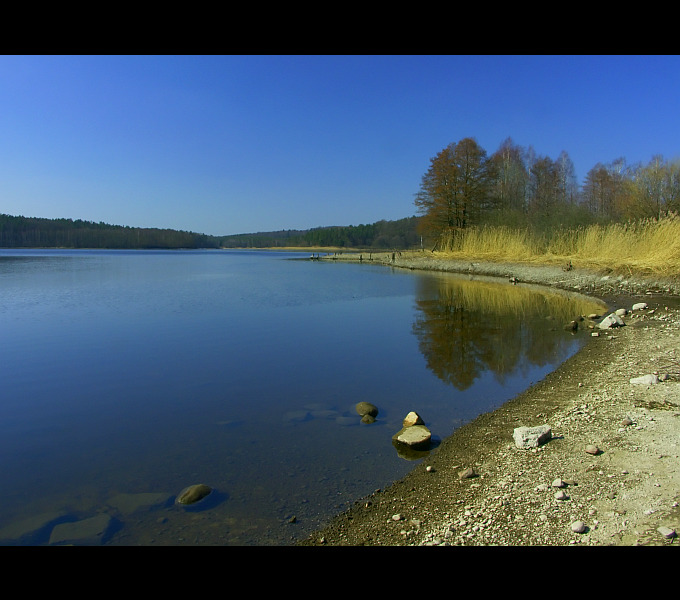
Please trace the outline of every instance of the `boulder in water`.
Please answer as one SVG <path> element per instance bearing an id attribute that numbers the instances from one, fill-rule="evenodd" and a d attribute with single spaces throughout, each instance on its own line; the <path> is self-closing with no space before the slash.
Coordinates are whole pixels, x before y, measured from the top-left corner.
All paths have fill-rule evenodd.
<path id="1" fill-rule="evenodd" d="M 375 418 L 378 414 L 378 408 L 374 405 L 368 402 L 363 402 L 363 401 L 356 404 L 355 409 L 358 414 L 363 417 L 366 415 L 368 415 Z"/>
<path id="2" fill-rule="evenodd" d="M 175 503 L 186 506 L 195 504 L 205 499 L 212 492 L 212 488 L 204 484 L 196 484 L 184 488 L 178 495 Z"/>
<path id="3" fill-rule="evenodd" d="M 393 440 L 395 441 L 413 448 L 419 448 L 428 447 L 431 439 L 431 431 L 424 425 L 413 425 L 408 427 L 403 428 L 393 436 Z"/>

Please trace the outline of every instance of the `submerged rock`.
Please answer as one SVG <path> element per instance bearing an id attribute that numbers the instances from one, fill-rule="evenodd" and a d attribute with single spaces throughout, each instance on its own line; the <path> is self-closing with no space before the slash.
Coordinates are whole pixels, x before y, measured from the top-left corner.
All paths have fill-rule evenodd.
<path id="1" fill-rule="evenodd" d="M 176 503 L 182 505 L 192 505 L 204 499 L 212 492 L 212 488 L 204 484 L 194 484 L 196 485 L 189 486 L 183 489 L 178 495 L 176 499 Z"/>
<path id="2" fill-rule="evenodd" d="M 355 409 L 358 414 L 363 417 L 363 416 L 368 415 L 374 418 L 378 415 L 378 408 L 374 405 L 368 402 L 360 402 L 356 404 Z"/>
<path id="3" fill-rule="evenodd" d="M 10 545 L 18 543 L 25 545 L 32 545 L 35 543 L 39 543 L 39 539 L 43 537 L 47 538 L 51 528 L 56 524 L 68 518 L 69 513 L 61 511 L 55 511 L 39 514 L 17 522 L 12 523 L 0 530 L 0 545 Z"/>
<path id="4" fill-rule="evenodd" d="M 138 511 L 148 510 L 172 504 L 172 495 L 168 493 L 120 493 L 110 499 L 108 503 L 123 515 L 128 515 Z"/>
<path id="5" fill-rule="evenodd" d="M 103 514 L 77 521 L 59 524 L 53 528 L 49 541 L 49 545 L 61 545 L 68 544 L 93 546 L 102 544 L 113 524 L 113 520 L 109 515 Z"/>

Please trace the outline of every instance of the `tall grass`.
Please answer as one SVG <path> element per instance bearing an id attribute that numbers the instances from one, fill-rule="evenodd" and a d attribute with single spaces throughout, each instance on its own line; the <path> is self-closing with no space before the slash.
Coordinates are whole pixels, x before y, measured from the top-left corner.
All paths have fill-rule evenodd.
<path id="1" fill-rule="evenodd" d="M 454 258 L 473 259 L 512 262 L 524 262 L 556 264 L 561 263 L 593 268 L 605 268 L 624 273 L 641 273 L 680 276 L 680 215 L 669 214 L 659 219 L 646 219 L 633 222 L 560 229 L 539 233 L 528 228 L 522 229 L 500 226 L 487 226 L 460 231 L 442 240 L 440 254 Z"/>

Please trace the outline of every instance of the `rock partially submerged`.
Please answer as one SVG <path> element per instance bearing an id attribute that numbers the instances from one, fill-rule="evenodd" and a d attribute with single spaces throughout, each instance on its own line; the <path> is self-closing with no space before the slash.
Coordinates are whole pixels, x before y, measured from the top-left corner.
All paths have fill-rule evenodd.
<path id="1" fill-rule="evenodd" d="M 552 437 L 551 427 L 548 424 L 532 427 L 520 427 L 514 429 L 513 436 L 516 446 L 522 449 L 535 448 L 549 441 Z"/>
<path id="2" fill-rule="evenodd" d="M 361 422 L 370 424 L 374 422 L 378 414 L 378 408 L 374 405 L 368 402 L 363 401 L 356 404 L 355 409 L 358 414 L 362 417 Z"/>
<path id="3" fill-rule="evenodd" d="M 431 439 L 431 431 L 424 425 L 415 425 L 403 428 L 393 436 L 393 440 L 411 447 L 417 448 L 428 447 Z"/>
<path id="4" fill-rule="evenodd" d="M 403 421 L 403 428 L 392 437 L 393 441 L 403 444 L 412 448 L 418 449 L 429 448 L 431 437 L 431 433 L 429 429 L 424 423 L 423 419 L 415 411 L 410 411 Z"/>
<path id="5" fill-rule="evenodd" d="M 172 503 L 172 495 L 168 493 L 120 493 L 113 497 L 109 501 L 109 505 L 115 508 L 121 515 L 129 515 L 139 511 L 149 510 L 164 506 L 170 506 Z"/>

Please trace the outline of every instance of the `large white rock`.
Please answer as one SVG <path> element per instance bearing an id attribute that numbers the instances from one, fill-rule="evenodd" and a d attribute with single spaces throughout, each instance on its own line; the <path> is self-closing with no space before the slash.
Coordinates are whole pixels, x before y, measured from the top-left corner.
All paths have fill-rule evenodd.
<path id="1" fill-rule="evenodd" d="M 550 440 L 552 436 L 551 428 L 548 424 L 532 427 L 520 427 L 514 429 L 513 436 L 515 443 L 518 448 L 535 448 Z"/>
<path id="2" fill-rule="evenodd" d="M 608 329 L 608 328 L 624 326 L 625 324 L 621 317 L 615 313 L 611 313 L 611 314 L 604 318 L 597 326 L 601 329 Z"/>
<path id="3" fill-rule="evenodd" d="M 631 384 L 642 385 L 650 385 L 655 384 L 659 382 L 659 377 L 655 374 L 650 374 L 642 376 L 629 379 Z"/>
<path id="4" fill-rule="evenodd" d="M 431 437 L 431 431 L 424 425 L 412 425 L 402 429 L 393 436 L 393 439 L 398 442 L 413 447 L 420 447 L 429 444 Z"/>

